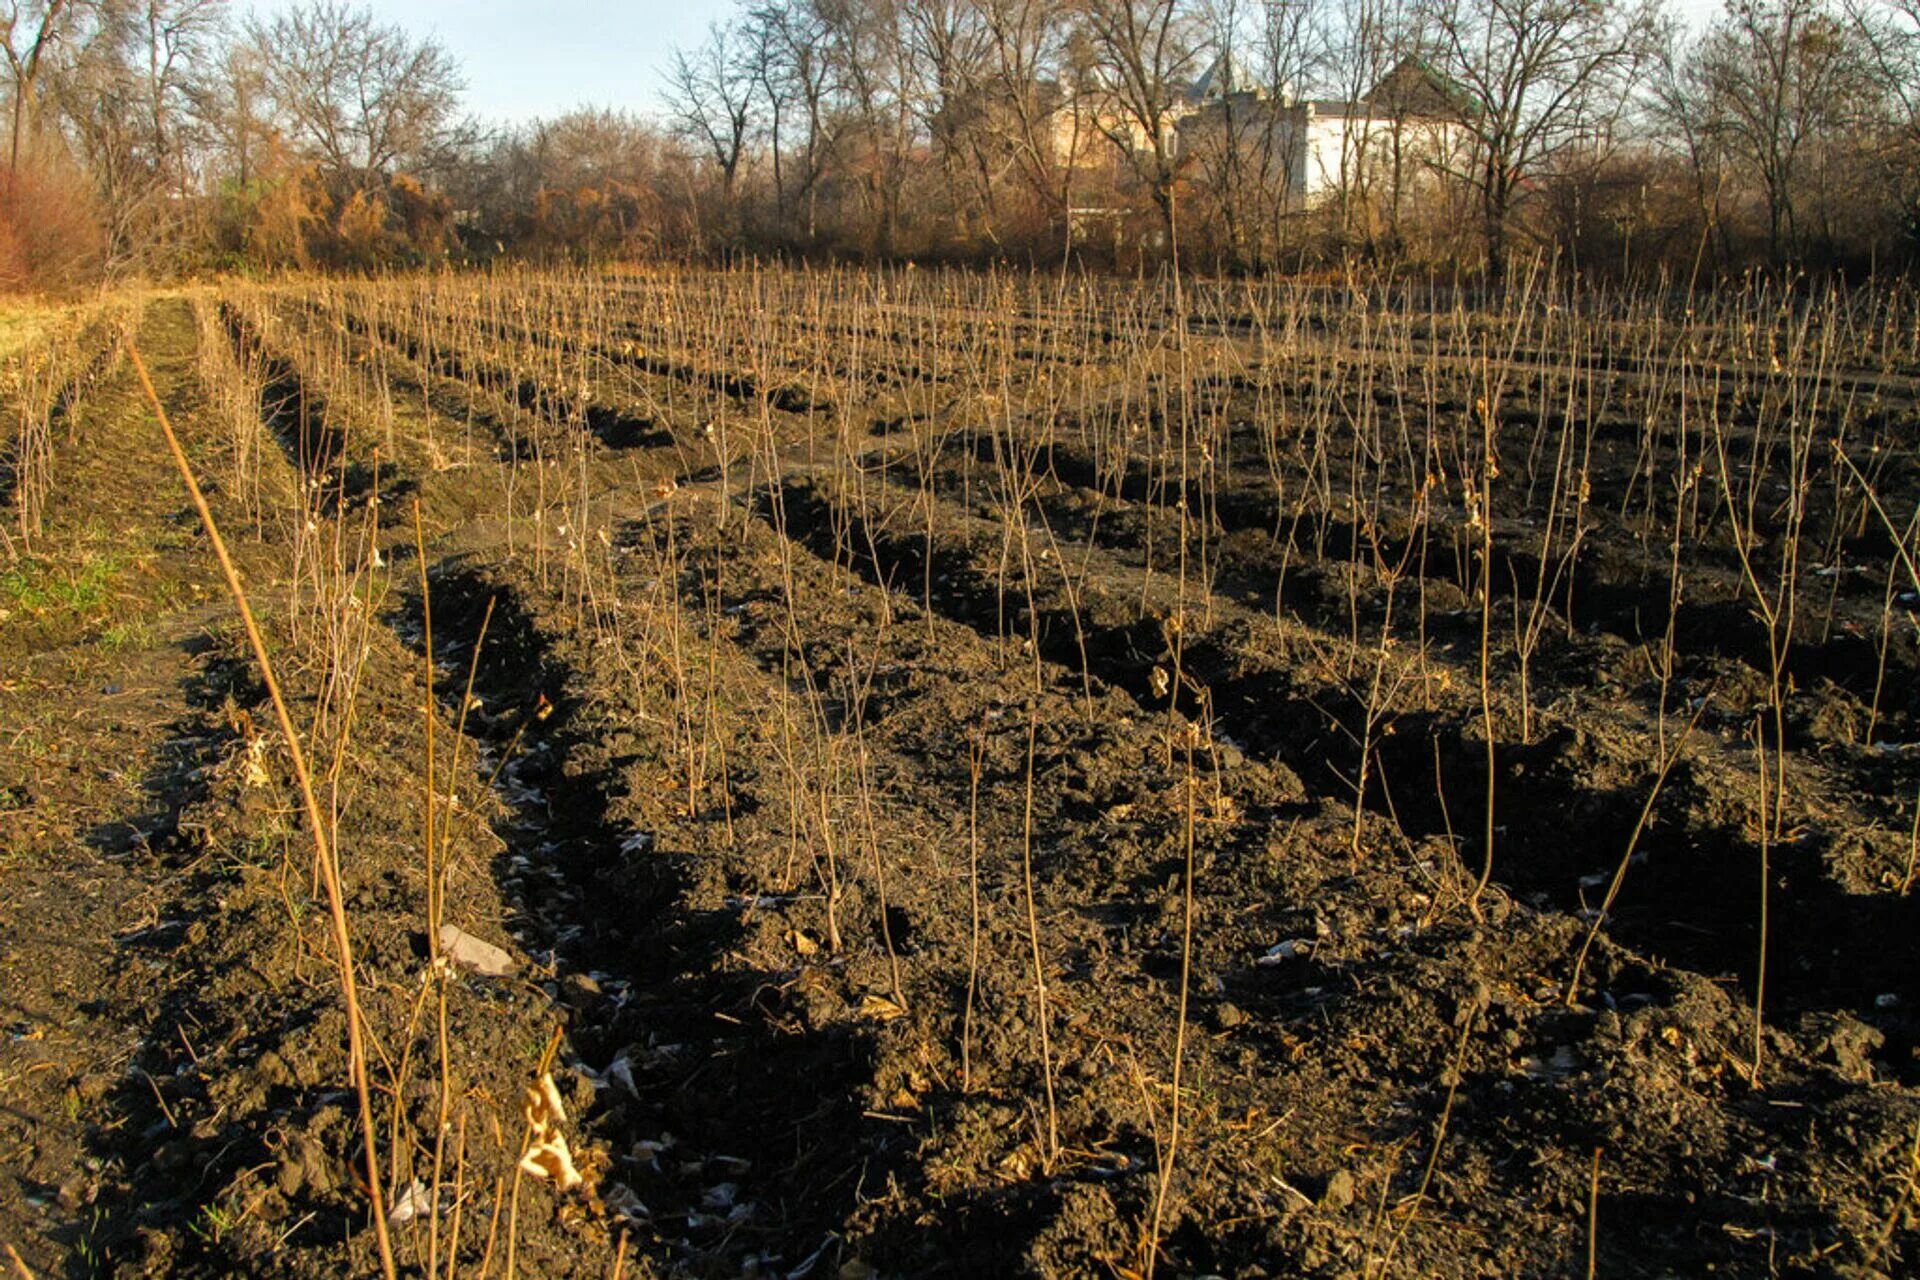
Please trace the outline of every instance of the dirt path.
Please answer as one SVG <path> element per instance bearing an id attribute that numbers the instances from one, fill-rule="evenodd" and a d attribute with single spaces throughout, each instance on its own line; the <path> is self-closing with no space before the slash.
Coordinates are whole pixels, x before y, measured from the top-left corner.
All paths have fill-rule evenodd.
<path id="1" fill-rule="evenodd" d="M 164 1032 L 147 1021 L 152 1006 L 135 994 L 149 984 L 160 941 L 188 927 L 173 917 L 181 872 L 206 855 L 204 835 L 182 821 L 206 790 L 200 776 L 227 735 L 205 689 L 206 633 L 227 615 L 214 599 L 206 552 L 130 367 L 123 366 L 74 416 L 34 564 L 66 566 L 22 573 L 9 597 L 0 646 L 11 655 L 0 695 L 0 948 L 6 1023 L 0 1054 L 0 1147 L 12 1176 L 0 1190 L 0 1239 L 15 1240 L 30 1265 L 58 1274 L 63 1258 L 84 1270 L 102 1257 L 103 1198 L 125 1173 L 103 1156 L 98 1129 L 101 1105 L 126 1084 L 145 1038 Z M 196 412 L 193 327 L 183 302 L 164 298 L 148 306 L 137 337 L 198 461 L 211 463 L 215 447 Z"/>

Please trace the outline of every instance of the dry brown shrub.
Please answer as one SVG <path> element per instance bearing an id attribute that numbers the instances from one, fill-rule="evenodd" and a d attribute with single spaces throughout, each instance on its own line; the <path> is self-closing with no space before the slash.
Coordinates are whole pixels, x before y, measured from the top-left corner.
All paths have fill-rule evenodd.
<path id="1" fill-rule="evenodd" d="M 316 229 L 324 227 L 331 204 L 311 167 L 291 168 L 263 183 L 264 190 L 255 203 L 247 229 L 247 254 L 256 264 L 271 267 L 311 268 L 313 260 L 310 238 Z"/>
<path id="2" fill-rule="evenodd" d="M 355 192 L 340 209 L 334 228 L 339 259 L 346 265 L 367 268 L 379 263 L 386 255 L 387 242 L 386 229 L 388 210 L 386 203 L 379 195 L 365 190 Z"/>
<path id="3" fill-rule="evenodd" d="M 0 175 L 0 291 L 23 292 L 73 288 L 97 276 L 101 266 L 103 239 L 82 174 L 54 167 L 25 167 Z"/>

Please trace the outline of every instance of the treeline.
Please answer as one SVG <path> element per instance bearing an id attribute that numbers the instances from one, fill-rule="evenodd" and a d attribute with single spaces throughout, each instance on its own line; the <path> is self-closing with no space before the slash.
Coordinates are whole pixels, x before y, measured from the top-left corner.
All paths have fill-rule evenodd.
<path id="1" fill-rule="evenodd" d="M 1515 252 L 1557 252 L 1588 271 L 1727 270 L 1758 264 L 1869 269 L 1911 264 L 1920 253 L 1920 0 L 1729 0 L 1702 28 L 1688 27 L 1664 0 L 746 0 L 733 18 L 671 61 L 670 119 L 702 163 L 696 225 L 706 236 L 763 250 L 1055 258 L 1069 246 L 1126 257 L 1178 251 L 1205 267 L 1266 269 L 1352 258 L 1495 271 Z"/>
<path id="2" fill-rule="evenodd" d="M 751 253 L 1056 262 L 1067 252 L 1127 267 L 1176 254 L 1204 269 L 1281 269 L 1353 258 L 1496 273 L 1515 252 L 1555 251 L 1593 273 L 1722 271 L 1754 264 L 1893 270 L 1920 260 L 1920 0 L 1732 0 L 1701 29 L 1687 28 L 1658 0 L 747 0 L 695 48 L 633 50 L 667 69 L 668 93 L 649 116 L 599 108 L 491 128 L 461 115 L 462 70 L 444 48 L 362 10 L 322 1 L 242 21 L 220 0 L 13 0 L 0 4 L 9 128 L 0 191 L 0 287 L 48 288 L 131 274 L 293 267 L 360 270 L 507 255 L 579 261 Z"/>

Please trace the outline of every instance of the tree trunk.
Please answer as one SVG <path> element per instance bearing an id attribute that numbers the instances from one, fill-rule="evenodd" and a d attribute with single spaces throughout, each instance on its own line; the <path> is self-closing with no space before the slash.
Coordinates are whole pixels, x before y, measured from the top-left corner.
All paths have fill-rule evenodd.
<path id="1" fill-rule="evenodd" d="M 1498 297 L 1504 289 L 1507 266 L 1507 213 L 1504 200 L 1490 196 L 1485 206 L 1483 232 L 1485 251 L 1485 275 L 1491 296 Z"/>

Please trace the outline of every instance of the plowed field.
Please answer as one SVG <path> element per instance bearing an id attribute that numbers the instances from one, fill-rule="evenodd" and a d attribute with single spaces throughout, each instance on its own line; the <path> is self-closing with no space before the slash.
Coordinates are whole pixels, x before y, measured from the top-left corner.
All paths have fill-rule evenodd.
<path id="1" fill-rule="evenodd" d="M 1582 294 L 1534 281 L 1491 306 L 1417 289 L 745 271 L 242 286 L 116 302 L 14 378 L 0 597 L 0 1234 L 32 1274 L 346 1275 L 379 1269 L 379 1216 L 401 1273 L 439 1275 L 1896 1276 L 1920 1265 L 1920 305 L 1911 294 L 1730 291 L 1692 300 Z M 351 942 L 374 1156 L 354 1084 L 328 877 L 258 662 L 132 361 L 137 350 L 238 565 L 307 760 Z M 539 1161 L 559 1133 L 579 1184 Z"/>

